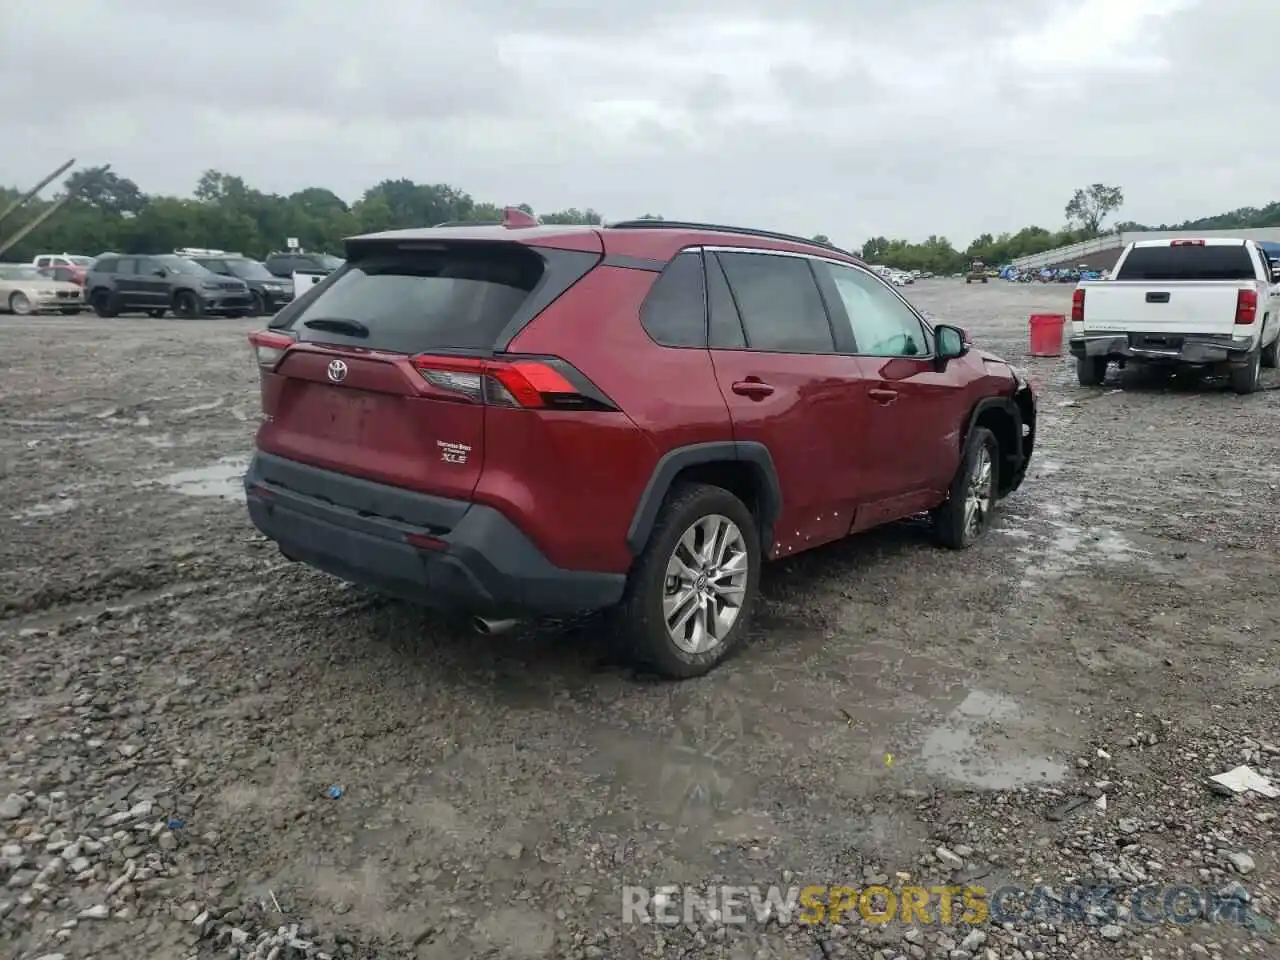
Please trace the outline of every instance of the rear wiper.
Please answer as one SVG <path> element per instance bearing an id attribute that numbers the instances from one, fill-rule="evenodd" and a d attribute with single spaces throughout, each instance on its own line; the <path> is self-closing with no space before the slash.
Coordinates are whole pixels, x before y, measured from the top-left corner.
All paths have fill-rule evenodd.
<path id="1" fill-rule="evenodd" d="M 342 334 L 348 336 L 365 338 L 369 336 L 370 331 L 365 325 L 355 320 L 344 318 L 316 318 L 304 322 L 303 326 L 312 329 Z"/>

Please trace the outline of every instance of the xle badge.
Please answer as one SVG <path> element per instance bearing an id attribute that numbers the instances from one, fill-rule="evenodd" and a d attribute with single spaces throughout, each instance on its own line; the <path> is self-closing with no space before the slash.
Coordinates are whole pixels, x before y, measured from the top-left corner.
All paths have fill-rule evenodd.
<path id="1" fill-rule="evenodd" d="M 451 464 L 466 464 L 471 450 L 470 445 L 441 441 L 437 441 L 437 445 L 441 450 L 442 461 Z"/>

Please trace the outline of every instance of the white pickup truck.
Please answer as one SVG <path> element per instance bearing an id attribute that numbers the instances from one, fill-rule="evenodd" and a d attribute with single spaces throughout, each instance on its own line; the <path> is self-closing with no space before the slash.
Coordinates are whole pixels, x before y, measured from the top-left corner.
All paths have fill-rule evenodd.
<path id="1" fill-rule="evenodd" d="M 1261 366 L 1276 367 L 1280 356 L 1280 264 L 1269 260 L 1257 244 L 1250 240 L 1217 238 L 1137 241 L 1126 246 L 1108 280 L 1080 282 L 1073 294 L 1069 347 L 1077 362 L 1079 384 L 1094 387 L 1104 381 L 1108 364 L 1155 363 L 1206 368 L 1226 373 L 1236 393 L 1251 393 L 1258 388 Z"/>

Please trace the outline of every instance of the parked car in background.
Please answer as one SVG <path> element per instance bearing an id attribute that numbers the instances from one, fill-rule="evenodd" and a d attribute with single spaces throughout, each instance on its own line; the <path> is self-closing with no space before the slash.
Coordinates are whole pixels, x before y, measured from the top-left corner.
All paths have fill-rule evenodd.
<path id="1" fill-rule="evenodd" d="M 32 264 L 0 264 L 0 310 L 22 316 L 40 312 L 58 312 L 68 316 L 78 314 L 83 307 L 83 292 L 78 284 L 51 279 Z"/>
<path id="2" fill-rule="evenodd" d="M 64 254 L 45 254 L 36 256 L 32 261 L 32 265 L 43 270 L 51 271 L 47 274 L 60 280 L 74 282 L 82 286 L 88 268 L 95 258 L 87 256 L 63 253 Z M 60 273 L 54 273 L 54 268 L 60 268 Z"/>
<path id="3" fill-rule="evenodd" d="M 1258 390 L 1261 368 L 1280 365 L 1280 274 L 1253 240 L 1214 238 L 1137 241 L 1124 248 L 1110 280 L 1081 282 L 1073 293 L 1069 346 L 1077 362 L 1079 384 L 1092 387 L 1103 383 L 1109 363 L 1146 363 L 1210 369 L 1226 374 L 1234 391 L 1245 394 Z"/>
<path id="4" fill-rule="evenodd" d="M 510 207 L 506 224 L 399 230 L 350 239 L 347 262 L 315 296 L 300 297 L 251 338 L 259 368 L 264 416 L 244 483 L 253 523 L 291 559 L 404 599 L 471 615 L 481 633 L 508 629 L 519 617 L 613 607 L 627 650 L 665 677 L 686 678 L 710 671 L 741 642 L 757 592 L 760 566 L 885 522 L 928 511 L 941 544 L 966 548 L 987 530 L 996 502 L 1022 484 L 1035 441 L 1035 400 L 1025 378 L 1005 361 L 971 347 L 964 330 L 930 322 L 858 258 L 796 236 L 702 224 L 639 219 L 600 227 L 545 225 Z"/>
<path id="5" fill-rule="evenodd" d="M 215 250 L 197 250 L 188 248 L 176 251 L 180 255 L 185 256 L 219 276 L 232 277 L 241 280 L 248 286 L 251 297 L 250 315 L 255 316 L 275 313 L 294 298 L 294 287 L 292 279 L 286 279 L 273 275 L 262 262 L 246 257 L 241 254 Z"/>
<path id="6" fill-rule="evenodd" d="M 309 253 L 298 251 L 278 251 L 270 254 L 263 263 L 267 270 L 276 277 L 292 279 L 295 272 L 329 274 L 341 267 L 345 260 L 325 253 Z"/>
<path id="7" fill-rule="evenodd" d="M 144 256 L 104 254 L 95 261 L 86 279 L 86 292 L 89 303 L 100 317 L 109 318 L 124 312 L 144 312 L 154 318 L 163 317 L 169 310 L 182 319 L 213 315 L 244 317 L 251 308 L 251 295 L 244 281 L 228 277 L 221 277 L 187 258 L 175 255 Z"/>

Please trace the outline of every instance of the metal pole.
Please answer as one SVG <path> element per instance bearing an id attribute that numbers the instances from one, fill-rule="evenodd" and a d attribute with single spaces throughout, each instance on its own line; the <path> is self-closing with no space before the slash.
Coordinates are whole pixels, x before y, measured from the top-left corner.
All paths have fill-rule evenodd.
<path id="1" fill-rule="evenodd" d="M 35 187 L 26 194 L 13 202 L 0 215 L 0 223 L 13 214 L 16 210 L 30 201 L 42 190 L 74 165 L 76 159 L 72 158 L 50 174 Z"/>
<path id="2" fill-rule="evenodd" d="M 18 243 L 49 218 L 72 198 L 69 194 L 56 201 L 29 224 L 0 243 L 0 257 Z"/>

